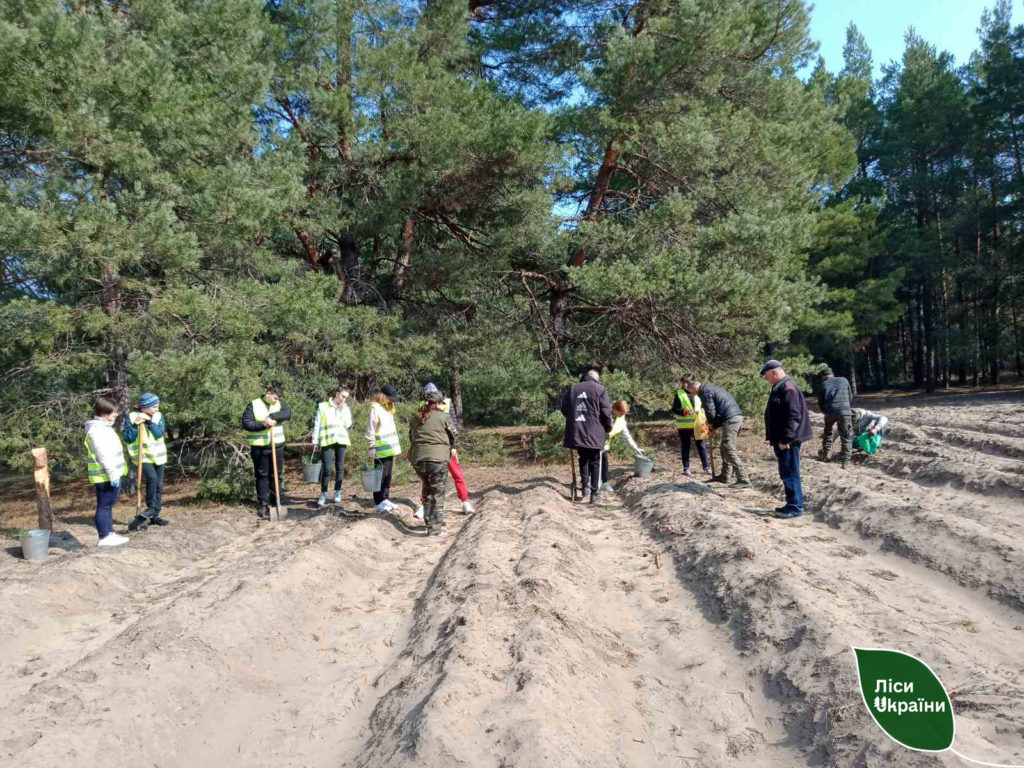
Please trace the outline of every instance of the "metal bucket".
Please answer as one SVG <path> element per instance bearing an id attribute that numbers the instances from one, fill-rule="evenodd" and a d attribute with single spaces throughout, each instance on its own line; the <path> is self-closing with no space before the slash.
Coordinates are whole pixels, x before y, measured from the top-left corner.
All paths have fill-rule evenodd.
<path id="1" fill-rule="evenodd" d="M 322 464 L 321 462 L 314 463 L 303 463 L 303 473 L 304 481 L 308 483 L 318 482 L 320 479 Z"/>
<path id="2" fill-rule="evenodd" d="M 380 467 L 364 467 L 362 471 L 362 482 L 364 490 L 368 492 L 379 492 L 381 487 L 383 472 L 383 466 L 381 463 Z"/>
<path id="3" fill-rule="evenodd" d="M 634 462 L 634 472 L 636 477 L 643 478 L 649 477 L 654 467 L 655 461 L 644 456 L 636 455 Z"/>
<path id="4" fill-rule="evenodd" d="M 47 529 L 32 529 L 23 533 L 20 539 L 24 559 L 29 560 L 44 560 L 48 554 L 50 535 L 51 531 Z"/>

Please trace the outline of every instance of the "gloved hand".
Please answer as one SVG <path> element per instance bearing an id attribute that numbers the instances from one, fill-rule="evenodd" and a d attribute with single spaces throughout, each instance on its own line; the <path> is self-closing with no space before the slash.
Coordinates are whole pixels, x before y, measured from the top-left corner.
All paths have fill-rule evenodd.
<path id="1" fill-rule="evenodd" d="M 120 490 L 121 478 L 112 478 L 110 481 L 111 486 L 116 489 Z"/>

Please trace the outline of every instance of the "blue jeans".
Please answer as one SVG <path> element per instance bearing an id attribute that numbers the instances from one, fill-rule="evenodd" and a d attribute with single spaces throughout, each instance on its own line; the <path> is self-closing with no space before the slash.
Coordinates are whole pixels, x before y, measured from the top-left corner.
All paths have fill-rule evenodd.
<path id="1" fill-rule="evenodd" d="M 108 481 L 95 485 L 97 504 L 95 516 L 95 522 L 100 540 L 113 532 L 113 508 L 118 498 L 119 490 Z"/>
<path id="2" fill-rule="evenodd" d="M 773 444 L 773 449 L 777 459 L 779 475 L 785 488 L 786 504 L 786 512 L 803 513 L 803 497 L 799 463 L 800 443 L 792 443 L 788 450 L 780 450 L 777 444 Z"/>

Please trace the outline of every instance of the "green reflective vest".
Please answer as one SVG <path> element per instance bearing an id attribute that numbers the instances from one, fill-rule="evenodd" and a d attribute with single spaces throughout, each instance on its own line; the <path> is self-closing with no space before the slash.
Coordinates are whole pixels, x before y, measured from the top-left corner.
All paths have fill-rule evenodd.
<path id="1" fill-rule="evenodd" d="M 440 410 L 445 413 L 449 413 L 451 406 L 451 402 L 450 398 L 445 397 L 442 402 L 439 409 Z M 422 409 L 426 404 L 426 400 L 421 400 L 418 405 L 418 409 Z"/>
<path id="2" fill-rule="evenodd" d="M 107 482 L 111 479 L 102 465 L 98 460 L 90 444 L 87 436 L 84 441 L 88 456 L 87 466 L 89 479 L 92 484 L 99 484 Z M 122 454 L 118 463 L 115 467 L 115 473 L 119 477 L 127 475 L 127 467 Z"/>
<path id="3" fill-rule="evenodd" d="M 138 424 L 139 434 L 143 447 L 143 463 L 149 463 L 159 467 L 167 463 L 167 455 L 164 437 L 156 438 L 150 433 L 145 423 Z M 135 462 L 138 458 L 138 440 L 127 446 L 129 455 Z M 159 411 L 153 414 L 153 423 L 158 425 L 162 420 L 162 415 Z M 141 412 L 133 412 L 129 415 L 129 419 L 141 415 Z"/>
<path id="4" fill-rule="evenodd" d="M 280 401 L 268 407 L 260 397 L 252 401 L 253 416 L 256 422 L 261 422 L 281 409 Z M 261 430 L 256 432 L 247 432 L 247 439 L 250 446 L 266 446 L 270 444 L 270 430 Z M 285 442 L 284 430 L 282 424 L 273 428 L 274 440 L 275 445 L 279 445 Z"/>
<path id="5" fill-rule="evenodd" d="M 349 445 L 350 441 L 347 429 L 342 425 L 341 418 L 342 409 L 335 406 L 332 402 L 325 401 L 318 404 L 319 418 L 319 429 L 317 443 L 321 448 L 333 445 Z"/>
<path id="6" fill-rule="evenodd" d="M 401 447 L 392 412 L 377 403 L 372 403 L 371 410 L 377 414 L 378 422 L 378 427 L 374 437 L 373 446 L 376 450 L 376 458 L 382 459 L 401 454 Z"/>
<path id="7" fill-rule="evenodd" d="M 690 410 L 691 414 L 687 416 L 679 414 L 675 414 L 675 424 L 677 429 L 694 429 L 697 416 L 697 412 L 701 410 L 702 405 L 698 395 L 693 395 L 691 401 L 691 395 L 685 390 L 680 388 L 676 391 L 684 410 Z"/>

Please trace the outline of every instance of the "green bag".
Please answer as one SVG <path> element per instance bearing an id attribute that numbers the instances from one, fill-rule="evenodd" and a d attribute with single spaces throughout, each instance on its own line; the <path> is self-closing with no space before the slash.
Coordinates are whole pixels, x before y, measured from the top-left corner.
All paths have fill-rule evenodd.
<path id="1" fill-rule="evenodd" d="M 855 447 L 870 455 L 877 453 L 880 448 L 882 440 L 881 434 L 877 434 L 873 435 L 868 432 L 864 432 L 856 436 L 853 441 Z"/>

